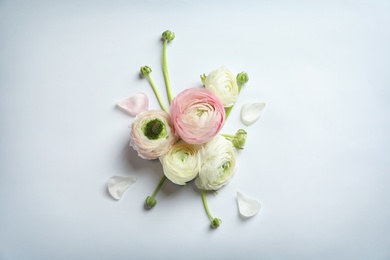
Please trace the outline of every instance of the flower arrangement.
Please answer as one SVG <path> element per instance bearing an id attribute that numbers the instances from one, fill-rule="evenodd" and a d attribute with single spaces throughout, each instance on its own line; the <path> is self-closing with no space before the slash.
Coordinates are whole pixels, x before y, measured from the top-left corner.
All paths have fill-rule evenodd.
<path id="1" fill-rule="evenodd" d="M 211 191 L 215 192 L 227 184 L 237 172 L 237 151 L 244 148 L 248 132 L 240 128 L 235 135 L 219 134 L 225 122 L 234 106 L 243 86 L 249 79 L 247 73 L 242 72 L 235 76 L 227 68 L 222 67 L 209 73 L 200 76 L 203 84 L 203 88 L 198 87 L 186 89 L 174 97 L 171 91 L 169 74 L 167 67 L 166 52 L 167 44 L 175 38 L 175 34 L 167 29 L 162 35 L 163 42 L 162 65 L 167 94 L 170 105 L 168 110 L 162 100 L 160 94 L 151 77 L 152 70 L 147 66 L 141 67 L 140 74 L 149 81 L 161 108 L 157 110 L 149 110 L 149 99 L 144 93 L 138 93 L 116 104 L 135 118 L 131 125 L 130 144 L 140 157 L 147 160 L 158 159 L 161 163 L 164 174 L 152 195 L 147 197 L 145 201 L 145 208 L 153 208 L 157 203 L 156 196 L 165 181 L 168 180 L 177 185 L 188 185 L 192 180 L 200 191 L 205 210 L 210 220 L 212 229 L 219 227 L 222 221 L 211 214 L 207 203 L 206 192 Z M 113 176 L 108 183 L 108 190 L 113 198 L 119 200 L 127 188 L 136 181 L 134 177 L 127 177 Z M 238 206 L 241 216 L 248 217 L 254 216 L 260 210 L 260 203 L 238 192 L 237 196 Z M 252 124 L 260 117 L 265 106 L 265 103 L 253 103 L 244 105 L 241 111 L 241 120 L 246 125 Z"/>

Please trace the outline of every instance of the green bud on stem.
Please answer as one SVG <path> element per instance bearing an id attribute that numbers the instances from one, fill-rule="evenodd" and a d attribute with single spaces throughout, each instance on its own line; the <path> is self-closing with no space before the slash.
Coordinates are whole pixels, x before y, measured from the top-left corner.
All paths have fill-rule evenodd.
<path id="1" fill-rule="evenodd" d="M 249 81 L 249 78 L 246 72 L 242 72 L 238 74 L 236 78 L 238 85 L 240 85 L 241 86 Z"/>
<path id="2" fill-rule="evenodd" d="M 207 77 L 206 74 L 202 74 L 201 76 L 200 74 L 201 81 L 204 86 L 205 82 L 205 81 Z"/>
<path id="3" fill-rule="evenodd" d="M 223 134 L 220 135 L 224 136 L 227 140 L 231 141 L 236 149 L 244 149 L 245 144 L 247 136 L 247 132 L 243 129 L 239 129 L 236 133 L 235 135 Z"/>
<path id="4" fill-rule="evenodd" d="M 147 77 L 152 71 L 153 70 L 149 67 L 147 66 L 143 66 L 140 68 L 140 72 L 143 77 Z"/>
<path id="5" fill-rule="evenodd" d="M 166 53 L 167 43 L 171 41 L 175 38 L 175 35 L 172 31 L 168 30 L 167 30 L 162 33 L 163 44 L 162 61 L 162 63 L 164 79 L 166 87 L 169 103 L 173 100 L 172 91 L 171 93 L 170 79 L 167 64 Z"/>
<path id="6" fill-rule="evenodd" d="M 162 34 L 162 38 L 164 41 L 168 41 L 168 42 L 172 41 L 175 37 L 175 35 L 172 31 L 168 30 L 164 31 Z"/>
<path id="7" fill-rule="evenodd" d="M 156 87 L 150 75 L 150 74 L 152 71 L 152 69 L 150 67 L 146 66 L 142 66 L 140 69 L 140 71 L 141 75 L 147 79 L 149 83 L 153 90 L 162 110 L 163 110 L 168 113 L 168 111 L 164 104 Z"/>
<path id="8" fill-rule="evenodd" d="M 211 227 L 214 228 L 218 228 L 222 222 L 220 219 L 216 218 L 215 218 L 213 219 L 212 219 L 211 223 Z"/>
<path id="9" fill-rule="evenodd" d="M 239 129 L 236 133 L 235 137 L 232 141 L 236 149 L 244 149 L 245 144 L 247 136 L 247 132 L 245 130 L 241 129 Z"/>
<path id="10" fill-rule="evenodd" d="M 155 198 L 157 194 L 166 180 L 167 180 L 167 178 L 164 174 L 154 191 L 152 195 L 147 197 L 145 202 L 145 206 L 150 209 L 151 208 L 153 208 L 157 203 L 156 199 Z"/>
<path id="11" fill-rule="evenodd" d="M 204 207 L 207 214 L 210 220 L 210 226 L 213 228 L 218 228 L 222 222 L 220 219 L 213 217 L 210 211 L 207 201 L 206 197 L 205 190 L 201 190 L 201 195 Z"/>
<path id="12" fill-rule="evenodd" d="M 146 198 L 145 205 L 148 209 L 149 207 L 149 209 L 154 207 L 157 203 L 156 199 L 154 197 L 150 196 L 149 196 Z"/>

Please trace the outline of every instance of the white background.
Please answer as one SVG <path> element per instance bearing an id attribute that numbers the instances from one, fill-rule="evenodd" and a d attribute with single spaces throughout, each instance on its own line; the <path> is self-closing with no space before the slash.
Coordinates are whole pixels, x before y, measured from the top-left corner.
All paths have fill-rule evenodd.
<path id="1" fill-rule="evenodd" d="M 390 81 L 390 5 L 388 1 L 243 1 L 116 1 L 4 1 L 0 1 L 0 259 L 311 259 L 390 259 L 390 176 L 390 119 L 389 115 Z M 239 169 L 233 180 L 216 195 L 208 194 L 211 212 L 224 221 L 218 230 L 211 230 L 198 192 L 194 186 L 182 187 L 167 183 L 157 197 L 158 205 L 150 211 L 143 209 L 144 198 L 152 193 L 162 174 L 159 162 L 141 160 L 129 145 L 129 126 L 134 119 L 114 107 L 117 101 L 141 91 L 149 95 L 151 109 L 159 106 L 146 80 L 138 77 L 139 66 L 148 65 L 153 69 L 152 77 L 160 90 L 165 95 L 161 64 L 161 33 L 168 28 L 177 36 L 166 51 L 173 90 L 176 94 L 188 87 L 201 86 L 199 76 L 224 65 L 236 73 L 246 70 L 250 78 L 222 132 L 233 133 L 240 127 L 248 132 L 247 146 L 239 155 Z M 118 203 L 106 191 L 107 180 L 113 175 L 137 177 L 137 181 Z M 262 202 L 261 213 L 246 221 L 239 217 L 236 200 L 237 190 Z M 248 128 L 238 118 L 243 103 L 263 101 L 268 104 L 261 119 Z"/>

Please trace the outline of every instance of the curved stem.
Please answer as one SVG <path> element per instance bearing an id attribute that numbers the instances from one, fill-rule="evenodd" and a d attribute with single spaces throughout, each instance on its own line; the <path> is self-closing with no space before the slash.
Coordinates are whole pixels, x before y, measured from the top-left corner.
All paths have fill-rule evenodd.
<path id="1" fill-rule="evenodd" d="M 158 185 L 154 191 L 151 197 L 154 198 L 155 198 L 155 197 L 159 191 L 166 180 L 167 178 L 164 174 L 160 181 Z"/>
<path id="2" fill-rule="evenodd" d="M 207 202 L 206 195 L 204 190 L 201 190 L 201 195 L 204 207 L 207 214 L 211 221 L 214 219 L 209 209 L 208 203 Z"/>
<path id="3" fill-rule="evenodd" d="M 151 75 L 146 75 L 147 79 L 151 86 L 154 92 L 159 103 L 161 108 L 166 112 L 169 113 L 164 104 L 163 105 L 163 100 L 162 102 L 161 97 L 153 81 L 150 76 Z"/>
<path id="4" fill-rule="evenodd" d="M 147 196 L 146 200 L 145 201 L 145 206 L 149 209 L 153 208 L 157 203 L 155 197 L 159 191 L 166 179 L 165 174 L 161 179 L 152 196 Z"/>
<path id="5" fill-rule="evenodd" d="M 166 88 L 167 93 L 168 97 L 169 103 L 173 100 L 171 90 L 170 84 L 170 80 L 168 70 L 167 68 L 166 53 L 167 40 L 164 40 L 163 49 L 162 59 L 163 67 L 163 71 Z"/>

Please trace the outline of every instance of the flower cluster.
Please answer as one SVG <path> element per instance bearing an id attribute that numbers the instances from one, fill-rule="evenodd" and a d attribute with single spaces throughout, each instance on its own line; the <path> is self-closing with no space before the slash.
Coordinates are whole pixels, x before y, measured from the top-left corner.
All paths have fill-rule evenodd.
<path id="1" fill-rule="evenodd" d="M 161 35 L 164 43 L 162 59 L 163 71 L 169 103 L 169 109 L 165 106 L 151 77 L 152 70 L 147 66 L 140 67 L 140 74 L 147 79 L 153 89 L 162 110 L 148 110 L 148 98 L 141 92 L 117 104 L 135 117 L 131 127 L 131 137 L 130 144 L 141 158 L 149 160 L 160 159 L 164 174 L 153 195 L 147 197 L 145 204 L 148 209 L 155 206 L 157 202 L 155 197 L 163 184 L 167 179 L 177 185 L 187 185 L 192 179 L 201 193 L 203 202 L 211 223 L 211 227 L 216 228 L 221 224 L 221 220 L 212 216 L 207 204 L 205 191 L 215 191 L 221 188 L 229 182 L 237 171 L 237 151 L 244 148 L 247 135 L 245 130 L 239 129 L 235 135 L 219 134 L 241 91 L 242 86 L 248 82 L 248 76 L 244 71 L 235 76 L 227 68 L 223 67 L 201 76 L 203 87 L 194 87 L 186 89 L 174 97 L 172 95 L 166 61 L 166 49 L 167 43 L 173 40 L 175 36 L 172 31 L 166 31 Z M 123 178 L 117 178 L 110 181 L 110 187 L 117 200 L 124 191 L 119 192 L 115 191 L 115 180 L 120 179 L 122 189 L 127 189 Z M 136 180 L 131 179 L 131 184 Z"/>

